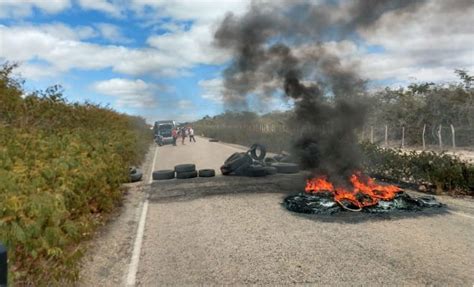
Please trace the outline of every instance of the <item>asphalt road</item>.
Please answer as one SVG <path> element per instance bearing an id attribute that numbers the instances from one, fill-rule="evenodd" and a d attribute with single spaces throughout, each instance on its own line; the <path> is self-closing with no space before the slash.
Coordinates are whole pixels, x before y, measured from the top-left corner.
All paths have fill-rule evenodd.
<path id="1" fill-rule="evenodd" d="M 210 179 L 177 180 L 154 182 L 149 189 L 149 197 L 135 284 L 142 286 L 217 284 L 270 284 L 359 285 L 398 285 L 473 286 L 474 279 L 474 201 L 441 196 L 437 199 L 449 205 L 445 211 L 411 213 L 385 216 L 356 213 L 330 217 L 304 216 L 289 212 L 280 205 L 286 193 L 299 191 L 303 183 L 301 176 L 276 176 L 259 179 L 218 177 Z M 171 168 L 180 163 L 195 163 L 198 168 L 218 168 L 231 153 L 245 149 L 237 146 L 211 142 L 198 137 L 197 142 L 184 145 L 158 147 L 154 170 Z"/>

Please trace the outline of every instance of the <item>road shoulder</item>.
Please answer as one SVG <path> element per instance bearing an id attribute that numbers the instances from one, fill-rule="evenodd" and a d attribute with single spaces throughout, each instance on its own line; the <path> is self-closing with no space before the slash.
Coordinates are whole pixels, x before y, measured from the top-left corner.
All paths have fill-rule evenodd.
<path id="1" fill-rule="evenodd" d="M 82 258 L 80 277 L 77 286 L 121 286 L 125 281 L 129 263 L 131 257 L 136 230 L 140 215 L 141 206 L 146 196 L 149 187 L 148 183 L 155 149 L 154 143 L 145 157 L 147 158 L 141 168 L 144 174 L 142 182 L 126 184 L 123 186 L 128 189 L 124 197 L 122 206 L 112 215 L 110 220 L 105 225 L 98 229 L 93 239 L 85 243 L 87 247 L 86 255 Z"/>

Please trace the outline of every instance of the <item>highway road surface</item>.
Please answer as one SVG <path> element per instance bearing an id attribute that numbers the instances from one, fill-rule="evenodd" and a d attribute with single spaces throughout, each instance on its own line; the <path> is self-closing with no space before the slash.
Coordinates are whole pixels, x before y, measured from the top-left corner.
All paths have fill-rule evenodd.
<path id="1" fill-rule="evenodd" d="M 448 209 L 443 212 L 433 211 L 392 216 L 386 216 L 359 214 L 330 217 L 304 216 L 289 212 L 280 205 L 286 193 L 300 191 L 303 183 L 300 178 L 276 176 L 258 179 L 218 177 L 211 179 L 177 180 L 154 182 L 150 187 L 142 231 L 134 241 L 141 240 L 137 265 L 135 275 L 131 284 L 142 286 L 216 284 L 282 284 L 351 285 L 398 285 L 473 286 L 474 279 L 474 201 L 438 196 L 439 200 L 448 204 Z M 197 137 L 198 142 L 157 147 L 153 170 L 172 168 L 179 163 L 195 163 L 198 168 L 218 168 L 229 155 L 246 148 L 220 143 L 210 143 L 207 139 Z M 287 181 L 286 185 L 274 184 L 281 181 Z"/>

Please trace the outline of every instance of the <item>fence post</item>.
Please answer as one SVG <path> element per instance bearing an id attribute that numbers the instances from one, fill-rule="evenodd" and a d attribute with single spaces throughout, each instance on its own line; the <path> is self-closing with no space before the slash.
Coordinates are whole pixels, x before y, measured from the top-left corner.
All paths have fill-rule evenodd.
<path id="1" fill-rule="evenodd" d="M 455 130 L 453 125 L 451 123 L 450 127 L 451 125 L 452 137 L 452 144 L 454 150 L 456 148 L 455 139 Z"/>
<path id="2" fill-rule="evenodd" d="M 401 144 L 401 148 L 404 148 L 405 144 L 405 128 L 406 127 L 402 126 L 402 137 Z"/>
<path id="3" fill-rule="evenodd" d="M 374 141 L 374 135 L 373 126 L 371 126 L 371 128 L 370 141 L 373 145 Z"/>
<path id="4" fill-rule="evenodd" d="M 388 127 L 389 126 L 385 125 L 385 147 L 388 147 Z"/>
<path id="5" fill-rule="evenodd" d="M 439 147 L 441 150 L 442 148 L 442 137 L 441 132 L 442 126 L 440 123 L 438 130 L 438 131 L 437 134 L 438 132 Z"/>
<path id="6" fill-rule="evenodd" d="M 8 277 L 7 252 L 6 248 L 1 243 L 0 245 L 0 287 L 6 287 L 8 283 Z"/>
<path id="7" fill-rule="evenodd" d="M 426 147 L 425 146 L 425 137 L 426 125 L 425 123 L 423 127 L 422 138 L 423 149 L 424 151 Z"/>

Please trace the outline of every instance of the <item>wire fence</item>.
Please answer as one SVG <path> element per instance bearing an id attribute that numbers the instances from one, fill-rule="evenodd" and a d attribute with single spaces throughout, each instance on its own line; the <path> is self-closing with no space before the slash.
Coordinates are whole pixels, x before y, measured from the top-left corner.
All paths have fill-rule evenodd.
<path id="1" fill-rule="evenodd" d="M 420 127 L 392 126 L 388 125 L 370 126 L 364 127 L 360 135 L 361 141 L 368 141 L 375 144 L 386 147 L 405 148 L 409 148 L 413 147 L 425 150 L 440 150 L 463 149 L 470 149 L 474 148 L 474 129 L 470 127 L 456 127 L 452 125 L 432 125 L 426 124 Z"/>
<path id="2" fill-rule="evenodd" d="M 359 141 L 368 141 L 383 147 L 400 148 L 411 148 L 427 150 L 446 150 L 465 149 L 470 150 L 474 149 L 474 128 L 470 127 L 457 127 L 450 125 L 443 125 L 427 124 L 420 127 L 393 126 L 389 125 L 365 126 L 359 133 Z M 288 151 L 298 135 L 306 131 L 304 127 L 296 129 L 289 128 L 285 123 L 261 123 L 239 124 L 232 123 L 224 124 L 200 124 L 195 126 L 196 133 L 213 138 L 217 138 L 223 141 L 248 145 L 257 142 L 264 144 L 275 152 Z M 313 132 L 317 133 L 319 131 L 315 130 Z"/>

